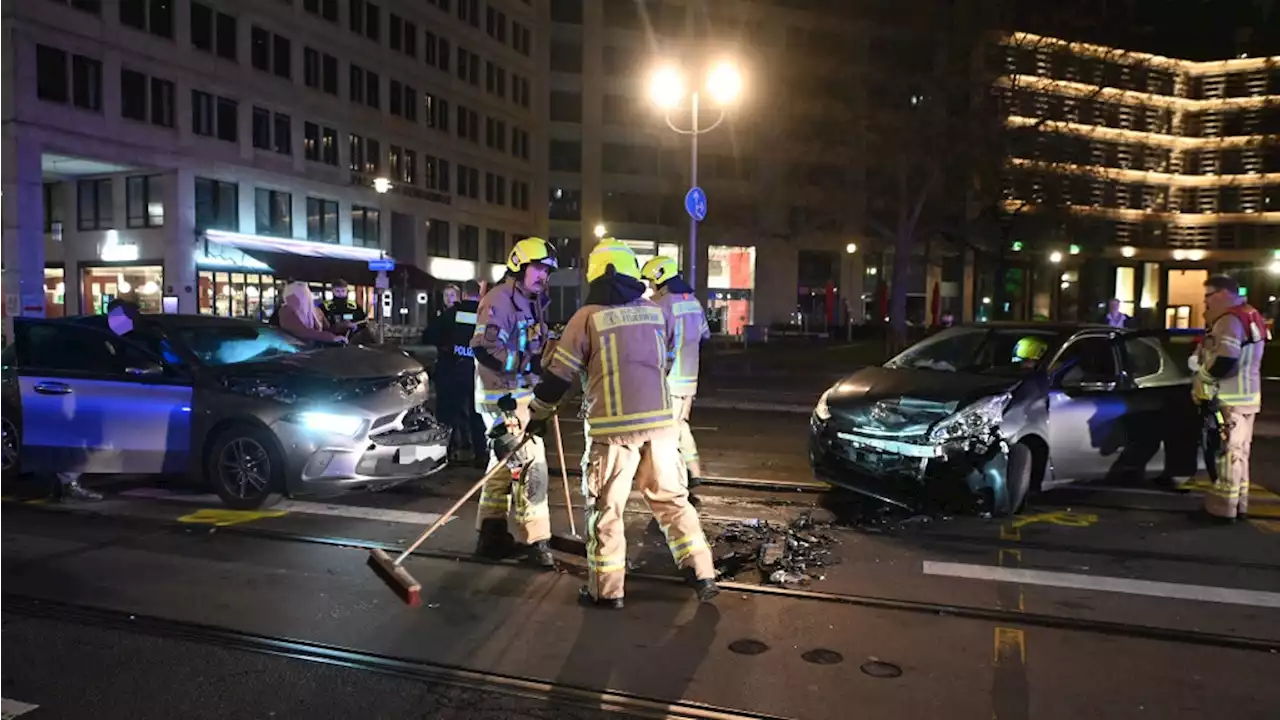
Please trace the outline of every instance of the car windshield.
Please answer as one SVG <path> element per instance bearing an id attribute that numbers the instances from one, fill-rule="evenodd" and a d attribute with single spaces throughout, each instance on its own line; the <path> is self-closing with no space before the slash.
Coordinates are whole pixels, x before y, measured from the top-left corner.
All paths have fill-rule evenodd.
<path id="1" fill-rule="evenodd" d="M 247 324 L 242 326 L 224 325 L 220 326 L 186 327 L 177 331 L 178 336 L 196 358 L 207 365 L 216 366 L 255 362 L 308 351 L 313 346 L 272 326 Z"/>
<path id="2" fill-rule="evenodd" d="M 918 343 L 884 364 L 886 368 L 1001 375 L 1020 375 L 1032 371 L 1042 362 L 1047 362 L 1060 342 L 1060 334 L 1049 329 L 1013 328 L 960 327 L 946 330 Z"/>

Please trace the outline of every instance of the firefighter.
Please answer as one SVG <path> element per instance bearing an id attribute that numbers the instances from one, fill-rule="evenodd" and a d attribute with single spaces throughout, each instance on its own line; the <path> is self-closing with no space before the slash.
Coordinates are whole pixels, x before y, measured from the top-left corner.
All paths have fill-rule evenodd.
<path id="1" fill-rule="evenodd" d="M 1262 316 L 1239 295 L 1239 283 L 1229 276 L 1214 276 L 1205 281 L 1206 336 L 1192 363 L 1196 370 L 1192 386 L 1193 399 L 1204 411 L 1209 422 L 1218 422 L 1223 444 L 1216 466 L 1216 478 L 1204 498 L 1204 509 L 1212 517 L 1230 522 L 1246 516 L 1250 480 L 1249 465 L 1254 422 L 1261 405 L 1261 363 L 1267 338 L 1266 322 Z"/>
<path id="2" fill-rule="evenodd" d="M 579 591 L 583 604 L 619 610 L 624 604 L 624 582 L 627 563 L 624 512 L 634 482 L 638 486 L 664 534 L 675 562 L 684 569 L 700 600 L 709 602 L 718 592 L 711 553 L 680 474 L 678 431 L 666 385 L 669 355 L 674 355 L 675 325 L 655 303 L 643 297 L 645 290 L 636 256 L 627 246 L 603 241 L 589 255 L 587 274 L 589 288 L 585 303 L 569 320 L 534 391 L 529 434 L 545 434 L 548 418 L 579 376 L 586 375 L 586 403 L 591 444 L 588 470 L 582 483 L 587 505 L 588 584 Z"/>
<path id="3" fill-rule="evenodd" d="M 681 478 L 691 491 L 703 482 L 697 447 L 689 422 L 692 404 L 697 392 L 700 344 L 711 337 L 703 307 L 693 293 L 693 289 L 679 273 L 675 259 L 660 256 L 649 260 L 641 270 L 642 277 L 649 283 L 653 293 L 651 300 L 661 307 L 675 328 L 675 353 L 668 375 L 668 387 L 679 432 L 680 457 L 685 469 Z M 701 503 L 690 493 L 690 502 L 696 506 Z"/>
<path id="4" fill-rule="evenodd" d="M 506 277 L 483 297 L 478 306 L 476 324 L 471 344 L 477 371 L 476 408 L 488 428 L 506 422 L 497 404 L 508 393 L 518 402 L 515 418 L 519 425 L 527 425 L 533 388 L 541 371 L 541 352 L 547 337 L 543 295 L 547 289 L 550 271 L 557 267 L 554 247 L 544 239 L 531 236 L 516 243 L 508 258 Z M 525 445 L 509 478 L 499 472 L 482 490 L 477 520 L 478 537 L 477 552 L 485 557 L 500 558 L 512 554 L 516 543 L 522 546 L 526 559 L 547 569 L 555 566 L 549 547 L 550 521 L 547 500 L 548 470 L 544 443 L 536 437 Z M 502 460 L 496 446 L 490 463 Z"/>
<path id="5" fill-rule="evenodd" d="M 461 300 L 450 306 L 424 332 L 426 343 L 437 348 L 437 357 L 434 374 L 437 388 L 437 414 L 440 420 L 452 428 L 451 454 L 455 460 L 458 456 L 458 445 L 465 440 L 474 456 L 472 460 L 479 469 L 487 468 L 488 452 L 484 421 L 476 410 L 475 399 L 475 365 L 471 342 L 475 332 L 479 293 L 479 284 L 473 280 L 462 284 L 458 291 Z"/>

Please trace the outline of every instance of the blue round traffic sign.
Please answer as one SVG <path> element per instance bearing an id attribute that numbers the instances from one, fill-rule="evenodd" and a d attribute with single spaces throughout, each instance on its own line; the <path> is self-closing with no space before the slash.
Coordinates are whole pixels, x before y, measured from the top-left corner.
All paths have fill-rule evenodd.
<path id="1" fill-rule="evenodd" d="M 695 186 L 688 191 L 685 198 L 685 208 L 688 214 L 696 221 L 700 222 L 705 220 L 707 213 L 707 198 L 705 192 L 699 187 Z"/>

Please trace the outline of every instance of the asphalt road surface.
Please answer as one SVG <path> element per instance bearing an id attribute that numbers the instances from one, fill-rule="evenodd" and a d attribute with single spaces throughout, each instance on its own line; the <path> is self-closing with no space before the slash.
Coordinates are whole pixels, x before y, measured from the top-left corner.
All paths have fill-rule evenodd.
<path id="1" fill-rule="evenodd" d="M 1271 718 L 1280 700 L 1280 475 L 1280 439 L 1260 436 L 1254 446 L 1254 509 L 1248 522 L 1214 527 L 1197 521 L 1198 491 L 1176 494 L 1141 485 L 1062 490 L 1037 497 L 1024 515 L 1009 520 L 887 513 L 813 482 L 804 461 L 805 415 L 704 409 L 693 416 L 708 475 L 720 480 L 703 491 L 702 521 L 720 559 L 750 557 L 746 564 L 721 563 L 734 576 L 714 604 L 699 606 L 678 577 L 639 496 L 628 505 L 629 577 L 625 611 L 587 611 L 574 602 L 581 569 L 570 557 L 558 573 L 472 559 L 474 505 L 404 564 L 423 585 L 423 606 L 408 608 L 364 565 L 370 547 L 403 548 L 476 478 L 474 471 L 449 470 L 412 487 L 327 501 L 285 500 L 259 512 L 231 512 L 198 488 L 93 479 L 110 497 L 97 505 L 30 501 L 32 488 L 10 488 L 3 509 L 3 698 L 23 718 L 383 717 L 578 718 L 604 717 L 963 718 Z M 777 585 L 754 562 L 758 541 L 807 514 L 820 523 L 790 536 L 819 550 L 802 583 Z M 553 524 L 563 533 L 569 525 L 559 479 L 553 472 Z M 583 444 L 575 423 L 565 421 L 567 466 L 575 466 Z M 575 524 L 581 532 L 581 494 L 574 491 Z"/>

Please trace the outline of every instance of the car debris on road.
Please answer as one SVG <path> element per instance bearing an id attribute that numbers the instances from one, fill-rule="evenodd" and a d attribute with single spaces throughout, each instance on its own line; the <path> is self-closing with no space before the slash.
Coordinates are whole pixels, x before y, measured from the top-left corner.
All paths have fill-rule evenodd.
<path id="1" fill-rule="evenodd" d="M 824 568 L 839 563 L 830 548 L 840 542 L 831 531 L 832 523 L 820 515 L 816 520 L 813 512 L 807 512 L 786 525 L 755 519 L 731 523 L 724 528 L 712 544 L 714 548 L 727 550 L 717 556 L 715 561 L 718 578 L 731 579 L 752 567 L 757 568 L 766 582 L 780 586 L 801 585 L 825 578 Z"/>

